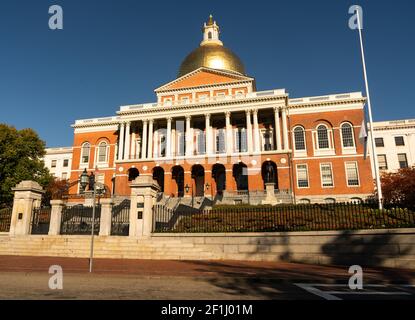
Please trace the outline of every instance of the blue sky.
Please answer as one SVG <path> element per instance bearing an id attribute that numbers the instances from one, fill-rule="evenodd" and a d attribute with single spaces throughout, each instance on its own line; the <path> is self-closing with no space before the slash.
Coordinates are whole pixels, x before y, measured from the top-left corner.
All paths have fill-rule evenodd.
<path id="1" fill-rule="evenodd" d="M 292 97 L 298 97 L 364 90 L 357 31 L 348 29 L 348 7 L 356 2 L 339 0 L 291 1 L 263 1 L 247 2 L 232 0 L 209 1 L 181 0 L 174 1 L 92 0 L 1 0 L 0 8 L 0 121 L 20 128 L 33 127 L 50 147 L 72 145 L 73 131 L 70 125 L 77 119 L 111 116 L 123 105 L 155 101 L 154 89 L 176 77 L 181 62 L 189 52 L 198 46 L 201 40 L 201 27 L 211 12 L 223 30 L 221 38 L 227 46 L 240 56 L 249 75 L 256 78 L 258 90 L 285 88 Z M 363 6 L 367 65 L 375 120 L 415 118 L 413 98 L 415 91 L 415 19 L 415 2 L 410 0 L 381 1 L 369 0 L 356 3 Z M 52 31 L 48 29 L 49 5 L 60 4 L 64 11 L 64 31 Z"/>

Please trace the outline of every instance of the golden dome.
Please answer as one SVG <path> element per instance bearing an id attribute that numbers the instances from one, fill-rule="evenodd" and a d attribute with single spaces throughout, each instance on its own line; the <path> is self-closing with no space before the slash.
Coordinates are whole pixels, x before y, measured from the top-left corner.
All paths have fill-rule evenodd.
<path id="1" fill-rule="evenodd" d="M 230 50 L 223 46 L 222 42 L 219 39 L 219 28 L 213 20 L 212 16 L 210 15 L 208 23 L 205 23 L 204 30 L 204 40 L 201 45 L 187 56 L 181 64 L 178 76 L 179 77 L 183 76 L 201 67 L 204 67 L 234 72 L 245 76 L 245 69 L 243 64 L 239 57 Z"/>

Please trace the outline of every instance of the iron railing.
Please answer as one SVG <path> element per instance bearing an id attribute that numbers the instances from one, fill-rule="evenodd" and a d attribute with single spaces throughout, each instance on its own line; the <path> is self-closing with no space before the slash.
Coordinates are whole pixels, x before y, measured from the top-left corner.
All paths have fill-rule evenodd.
<path id="1" fill-rule="evenodd" d="M 64 208 L 62 213 L 61 228 L 61 235 L 90 235 L 92 231 L 93 215 L 93 208 L 80 205 Z M 101 208 L 100 204 L 96 206 L 94 225 L 94 234 L 97 235 L 99 234 L 100 224 Z"/>
<path id="2" fill-rule="evenodd" d="M 116 236 L 129 236 L 130 214 L 130 200 L 125 200 L 117 206 L 112 207 L 111 230 L 111 235 Z"/>
<path id="3" fill-rule="evenodd" d="M 2 208 L 4 209 L 0 209 L 0 232 L 9 232 L 10 228 L 12 213 L 12 208 Z"/>
<path id="4" fill-rule="evenodd" d="M 49 231 L 50 222 L 51 216 L 51 208 L 49 207 L 40 207 L 33 209 L 33 211 L 31 225 L 31 234 L 38 235 L 47 235 Z"/>
<path id="5" fill-rule="evenodd" d="M 377 209 L 377 204 L 367 203 L 337 203 L 335 204 L 313 204 L 266 206 L 219 206 L 209 210 L 199 210 L 195 209 L 183 210 L 172 210 L 159 205 L 154 207 L 153 212 L 154 225 L 153 231 L 157 233 L 167 232 L 178 233 L 191 233 L 240 232 L 276 232 L 299 231 L 347 230 L 366 229 L 401 228 L 406 227 L 411 228 L 415 227 L 415 208 L 401 208 L 397 206 L 391 206 L 381 210 Z"/>

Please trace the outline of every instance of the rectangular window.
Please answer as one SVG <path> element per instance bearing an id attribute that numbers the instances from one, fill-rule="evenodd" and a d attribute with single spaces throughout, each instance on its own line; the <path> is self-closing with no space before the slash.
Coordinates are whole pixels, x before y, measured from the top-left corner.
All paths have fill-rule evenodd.
<path id="1" fill-rule="evenodd" d="M 322 186 L 325 187 L 332 187 L 334 186 L 332 169 L 332 165 L 329 163 L 327 164 L 321 164 L 320 166 L 321 172 Z"/>
<path id="2" fill-rule="evenodd" d="M 404 154 L 398 154 L 398 158 L 399 166 L 402 170 L 404 168 L 408 168 L 408 166 L 407 158 L 406 154 L 402 153 Z"/>
<path id="3" fill-rule="evenodd" d="M 63 167 L 65 167 L 65 168 L 69 166 L 69 159 L 64 159 L 63 163 Z"/>
<path id="4" fill-rule="evenodd" d="M 189 104 L 190 100 L 189 97 L 182 97 L 181 100 L 182 104 Z"/>
<path id="5" fill-rule="evenodd" d="M 57 160 L 52 160 L 51 164 L 51 168 L 56 168 L 57 166 Z"/>
<path id="6" fill-rule="evenodd" d="M 216 152 L 219 153 L 224 153 L 226 152 L 225 141 L 225 130 L 223 129 L 218 129 L 216 135 Z"/>
<path id="7" fill-rule="evenodd" d="M 96 176 L 96 180 L 95 180 L 97 183 L 96 187 L 99 191 L 100 190 L 104 189 L 105 179 L 105 174 L 97 174 Z"/>
<path id="8" fill-rule="evenodd" d="M 67 173 L 62 173 L 62 178 L 60 179 L 64 180 L 67 180 Z"/>
<path id="9" fill-rule="evenodd" d="M 346 167 L 346 171 L 347 185 L 350 186 L 358 186 L 360 185 L 358 171 L 358 167 L 356 162 L 346 162 L 345 167 Z"/>
<path id="10" fill-rule="evenodd" d="M 375 138 L 375 143 L 376 147 L 384 147 L 384 139 L 382 138 Z"/>
<path id="11" fill-rule="evenodd" d="M 382 154 L 381 154 L 377 156 L 378 160 L 379 169 L 382 170 L 387 170 L 388 168 L 386 155 Z"/>
<path id="12" fill-rule="evenodd" d="M 398 146 L 405 146 L 404 137 L 402 136 L 396 136 L 395 139 L 395 145 Z"/>
<path id="13" fill-rule="evenodd" d="M 299 165 L 297 165 L 297 182 L 298 188 L 309 188 L 308 173 L 307 165 L 303 164 Z"/>
<path id="14" fill-rule="evenodd" d="M 202 130 L 198 135 L 198 154 L 205 154 L 206 152 L 206 143 L 205 134 Z"/>
<path id="15" fill-rule="evenodd" d="M 236 152 L 247 152 L 247 136 L 246 129 L 244 128 L 238 128 L 235 133 L 235 146 Z"/>
<path id="16" fill-rule="evenodd" d="M 206 102 L 208 99 L 208 95 L 204 94 L 205 95 L 199 95 L 199 97 L 198 97 L 200 102 Z"/>

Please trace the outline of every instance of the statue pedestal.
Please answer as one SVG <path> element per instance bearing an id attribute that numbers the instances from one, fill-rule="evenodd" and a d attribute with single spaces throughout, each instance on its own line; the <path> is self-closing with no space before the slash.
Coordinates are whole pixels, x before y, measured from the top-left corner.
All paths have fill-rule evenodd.
<path id="1" fill-rule="evenodd" d="M 262 204 L 266 204 L 275 205 L 278 203 L 277 199 L 275 196 L 275 183 L 267 183 L 265 184 L 266 190 L 266 199 L 262 201 Z"/>

